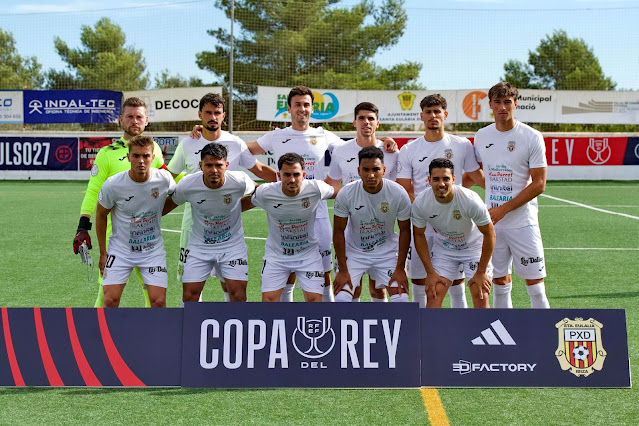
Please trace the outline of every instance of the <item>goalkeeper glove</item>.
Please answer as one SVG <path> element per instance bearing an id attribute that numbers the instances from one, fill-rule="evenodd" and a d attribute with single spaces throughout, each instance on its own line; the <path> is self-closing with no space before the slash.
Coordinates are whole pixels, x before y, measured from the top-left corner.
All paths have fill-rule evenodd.
<path id="1" fill-rule="evenodd" d="M 87 244 L 88 249 L 92 249 L 91 240 L 90 236 L 88 232 L 92 227 L 92 225 L 89 218 L 82 216 L 80 219 L 78 228 L 75 237 L 73 241 L 73 245 L 74 253 L 78 255 L 80 247 L 83 243 Z"/>

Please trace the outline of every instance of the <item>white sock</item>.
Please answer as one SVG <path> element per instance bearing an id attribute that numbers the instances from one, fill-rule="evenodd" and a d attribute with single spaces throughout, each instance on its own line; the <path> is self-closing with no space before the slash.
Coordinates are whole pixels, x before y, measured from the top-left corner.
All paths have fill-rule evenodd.
<path id="1" fill-rule="evenodd" d="M 399 294 L 395 294 L 390 296 L 390 301 L 391 303 L 398 302 L 407 302 L 409 301 L 408 294 L 406 293 L 402 293 L 401 295 Z"/>
<path id="2" fill-rule="evenodd" d="M 388 302 L 389 301 L 385 298 L 377 298 L 371 297 L 371 302 L 375 302 L 380 303 Z"/>
<path id="3" fill-rule="evenodd" d="M 335 301 L 335 297 L 333 292 L 332 285 L 323 288 L 323 292 L 322 301 L 325 302 L 333 302 Z"/>
<path id="4" fill-rule="evenodd" d="M 224 297 L 224 301 L 226 302 L 230 302 L 230 297 L 228 292 L 223 292 Z"/>
<path id="5" fill-rule="evenodd" d="M 451 304 L 451 308 L 468 308 L 467 301 L 465 295 L 465 285 L 466 284 L 462 283 L 458 285 L 451 285 L 448 291 L 450 296 Z"/>
<path id="6" fill-rule="evenodd" d="M 201 292 L 199 296 L 199 298 L 198 302 L 202 302 L 203 300 L 202 296 L 203 292 Z"/>
<path id="7" fill-rule="evenodd" d="M 286 284 L 281 294 L 280 301 L 281 302 L 293 302 L 293 292 L 295 284 Z"/>
<path id="8" fill-rule="evenodd" d="M 549 309 L 550 307 L 545 292 L 545 286 L 543 281 L 533 285 L 526 286 L 528 294 L 529 294 L 531 303 L 531 308 L 540 309 Z"/>
<path id="9" fill-rule="evenodd" d="M 426 291 L 426 286 L 424 285 L 420 285 L 412 284 L 412 290 L 413 294 L 412 298 L 413 302 L 418 302 L 420 308 L 424 308 L 426 307 L 427 297 L 425 289 Z"/>
<path id="10" fill-rule="evenodd" d="M 353 297 L 352 302 L 360 302 L 360 298 L 358 296 L 357 298 L 354 298 Z"/>
<path id="11" fill-rule="evenodd" d="M 182 299 L 180 302 L 180 307 L 183 308 L 184 308 L 184 302 Z"/>
<path id="12" fill-rule="evenodd" d="M 351 302 L 353 301 L 352 294 L 351 294 L 347 291 L 340 291 L 336 296 L 335 294 L 334 301 L 337 302 Z"/>
<path id="13" fill-rule="evenodd" d="M 512 308 L 512 300 L 511 296 L 512 286 L 512 282 L 505 285 L 492 285 L 493 297 L 493 308 Z"/>

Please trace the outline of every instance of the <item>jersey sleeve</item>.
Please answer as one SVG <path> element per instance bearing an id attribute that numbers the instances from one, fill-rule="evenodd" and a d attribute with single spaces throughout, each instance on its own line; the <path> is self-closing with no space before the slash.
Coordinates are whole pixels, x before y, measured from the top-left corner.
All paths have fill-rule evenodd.
<path id="1" fill-rule="evenodd" d="M 177 175 L 186 170 L 184 151 L 183 146 L 184 140 L 179 143 L 172 158 L 171 159 L 167 167 L 170 172 Z"/>
<path id="2" fill-rule="evenodd" d="M 334 148 L 344 143 L 345 141 L 338 136 L 333 133 L 329 131 L 324 130 L 326 139 L 327 141 L 328 151 L 332 153 Z"/>
<path id="3" fill-rule="evenodd" d="M 479 165 L 475 154 L 475 150 L 473 146 L 467 138 L 464 143 L 465 151 L 464 172 L 471 172 L 475 171 L 479 169 Z"/>
<path id="4" fill-rule="evenodd" d="M 402 221 L 409 220 L 411 217 L 411 213 L 412 207 L 408 193 L 404 189 L 401 185 L 397 184 L 398 187 L 395 191 L 400 194 L 400 199 L 397 216 L 397 220 Z"/>
<path id="5" fill-rule="evenodd" d="M 240 144 L 240 150 L 241 150 L 239 158 L 239 165 L 244 168 L 248 170 L 252 168 L 256 165 L 257 161 L 256 157 L 252 155 L 245 142 L 239 138 L 236 138 Z"/>
<path id="6" fill-rule="evenodd" d="M 349 192 L 350 192 L 348 188 L 343 188 L 338 194 L 335 199 L 334 208 L 334 215 L 340 217 L 346 218 L 349 216 L 348 199 Z"/>
<path id="7" fill-rule="evenodd" d="M 242 177 L 244 180 L 245 187 L 244 192 L 244 196 L 252 195 L 255 191 L 256 187 L 255 188 L 255 183 L 246 173 L 242 172 Z"/>
<path id="8" fill-rule="evenodd" d="M 332 153 L 330 166 L 329 168 L 328 177 L 335 180 L 342 180 L 342 174 L 338 159 L 340 154 L 340 150 L 338 149 Z"/>
<path id="9" fill-rule="evenodd" d="M 487 208 L 485 204 L 481 199 L 479 195 L 474 192 L 470 191 L 469 202 L 469 216 L 477 226 L 481 226 L 486 225 L 491 221 L 490 215 Z"/>
<path id="10" fill-rule="evenodd" d="M 397 163 L 397 170 L 396 179 L 412 179 L 412 165 L 409 152 L 408 151 L 409 149 L 408 144 L 402 147 L 399 152 Z"/>
<path id="11" fill-rule="evenodd" d="M 251 202 L 254 206 L 264 208 L 263 201 L 263 194 L 265 189 L 266 189 L 265 185 L 259 185 L 255 190 L 252 196 L 251 201 Z"/>
<path id="12" fill-rule="evenodd" d="M 96 208 L 98 200 L 98 195 L 104 183 L 109 176 L 109 161 L 108 156 L 105 150 L 101 149 L 98 153 L 95 159 L 94 164 L 91 170 L 91 175 L 88 183 L 87 188 L 81 207 L 81 215 L 92 215 Z"/>
<path id="13" fill-rule="evenodd" d="M 98 194 L 97 199 L 100 204 L 105 208 L 110 210 L 115 206 L 115 202 L 112 191 L 112 180 L 107 180 L 102 186 Z"/>
<path id="14" fill-rule="evenodd" d="M 428 222 L 425 215 L 425 211 L 424 194 L 426 194 L 426 191 L 421 194 L 414 200 L 411 212 L 411 219 L 413 227 L 421 228 L 425 228 Z"/>
<path id="15" fill-rule="evenodd" d="M 186 196 L 185 191 L 187 184 L 185 180 L 186 179 L 181 179 L 176 185 L 174 189 L 172 194 L 170 194 L 174 203 L 178 205 L 183 205 L 186 201 Z"/>
<path id="16" fill-rule="evenodd" d="M 322 181 L 316 180 L 314 180 L 319 190 L 321 195 L 321 199 L 324 200 L 330 198 L 334 195 L 334 188 L 330 185 Z"/>
<path id="17" fill-rule="evenodd" d="M 172 176 L 168 171 L 161 169 L 160 171 L 162 172 L 166 179 L 168 183 L 168 191 L 167 195 L 170 196 L 175 192 L 176 187 L 176 183 Z"/>
<path id="18" fill-rule="evenodd" d="M 536 131 L 531 137 L 530 144 L 529 168 L 542 168 L 547 167 L 546 153 L 545 144 L 542 134 Z"/>
<path id="19" fill-rule="evenodd" d="M 162 150 L 162 149 L 155 141 L 153 142 L 154 146 L 154 153 L 155 157 L 151 165 L 151 166 L 159 169 L 160 168 L 164 165 L 164 158 Z"/>
<path id="20" fill-rule="evenodd" d="M 475 154 L 476 160 L 478 163 L 483 161 L 481 157 L 481 153 L 479 147 L 480 145 L 481 147 L 482 132 L 478 131 L 475 136 L 474 140 L 474 144 L 473 146 Z"/>
<path id="21" fill-rule="evenodd" d="M 384 152 L 384 164 L 386 168 L 386 172 L 383 177 L 392 181 L 395 181 L 397 177 L 397 169 L 398 153 L 388 153 Z"/>
<path id="22" fill-rule="evenodd" d="M 265 151 L 271 151 L 273 147 L 273 134 L 278 130 L 274 130 L 265 134 L 259 138 L 257 140 L 258 145 Z"/>

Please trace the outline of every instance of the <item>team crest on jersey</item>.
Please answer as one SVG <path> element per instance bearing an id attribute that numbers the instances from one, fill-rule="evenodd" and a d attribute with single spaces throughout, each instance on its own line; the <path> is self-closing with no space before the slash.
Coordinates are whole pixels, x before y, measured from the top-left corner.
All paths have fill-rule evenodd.
<path id="1" fill-rule="evenodd" d="M 225 194 L 224 197 L 224 203 L 226 204 L 230 204 L 232 201 L 232 194 Z"/>
<path id="2" fill-rule="evenodd" d="M 451 159 L 453 156 L 453 154 L 452 149 L 446 149 L 444 152 L 446 160 L 447 159 Z"/>
<path id="3" fill-rule="evenodd" d="M 508 141 L 507 149 L 511 152 L 515 150 L 516 141 Z"/>
<path id="4" fill-rule="evenodd" d="M 310 203 L 309 198 L 306 197 L 301 200 L 302 202 L 302 207 L 304 208 L 308 208 L 310 207 Z"/>
<path id="5" fill-rule="evenodd" d="M 151 194 L 153 198 L 158 198 L 159 194 L 159 188 L 157 187 L 155 187 L 151 189 Z"/>
<path id="6" fill-rule="evenodd" d="M 563 371 L 567 370 L 578 377 L 582 376 L 586 377 L 594 372 L 595 370 L 600 371 L 603 367 L 604 361 L 607 354 L 603 347 L 601 334 L 602 324 L 592 318 L 585 320 L 582 318 L 576 318 L 572 320 L 565 318 L 556 324 L 558 331 L 558 347 L 555 354 Z"/>
<path id="7" fill-rule="evenodd" d="M 317 143 L 317 137 L 315 136 L 310 136 L 310 137 L 309 141 L 311 145 L 316 145 Z"/>
<path id="8" fill-rule="evenodd" d="M 386 213 L 389 211 L 389 203 L 387 202 L 382 202 L 380 208 L 381 212 Z"/>
<path id="9" fill-rule="evenodd" d="M 459 210 L 455 209 L 452 213 L 454 219 L 459 220 L 462 218 L 461 212 Z"/>
<path id="10" fill-rule="evenodd" d="M 91 169 L 91 176 L 95 176 L 97 175 L 99 170 L 98 171 L 98 166 L 94 163 Z"/>

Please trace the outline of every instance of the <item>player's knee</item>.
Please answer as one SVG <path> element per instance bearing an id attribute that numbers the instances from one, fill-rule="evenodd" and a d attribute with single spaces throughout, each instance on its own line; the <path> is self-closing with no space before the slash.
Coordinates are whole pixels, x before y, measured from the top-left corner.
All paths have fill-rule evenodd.
<path id="1" fill-rule="evenodd" d="M 527 286 L 538 284 L 542 282 L 544 282 L 544 278 L 541 278 L 537 279 L 526 279 L 525 281 Z"/>
<path id="2" fill-rule="evenodd" d="M 115 296 L 107 294 L 105 294 L 103 298 L 103 306 L 106 307 L 119 307 L 120 299 L 120 297 Z"/>
<path id="3" fill-rule="evenodd" d="M 195 302 L 199 301 L 199 297 L 201 292 L 196 289 L 190 288 L 189 289 L 188 287 L 183 289 L 183 301 L 186 302 Z"/>
<path id="4" fill-rule="evenodd" d="M 166 307 L 166 298 L 163 296 L 159 296 L 161 297 L 157 297 L 150 300 L 151 306 L 153 308 L 162 308 Z"/>
<path id="5" fill-rule="evenodd" d="M 382 299 L 384 299 L 386 297 L 385 290 L 382 288 L 380 289 L 372 287 L 368 289 L 369 290 L 371 298 Z"/>
<path id="6" fill-rule="evenodd" d="M 236 285 L 227 285 L 227 290 L 231 302 L 247 302 L 246 289 L 244 285 L 244 287 L 240 284 Z"/>
<path id="7" fill-rule="evenodd" d="M 308 302 L 322 302 L 322 294 L 309 292 L 305 292 L 304 295 L 305 301 Z"/>
<path id="8" fill-rule="evenodd" d="M 507 275 L 503 277 L 498 277 L 493 279 L 493 284 L 500 285 L 505 285 L 509 284 L 512 280 L 512 276 L 511 275 Z"/>

